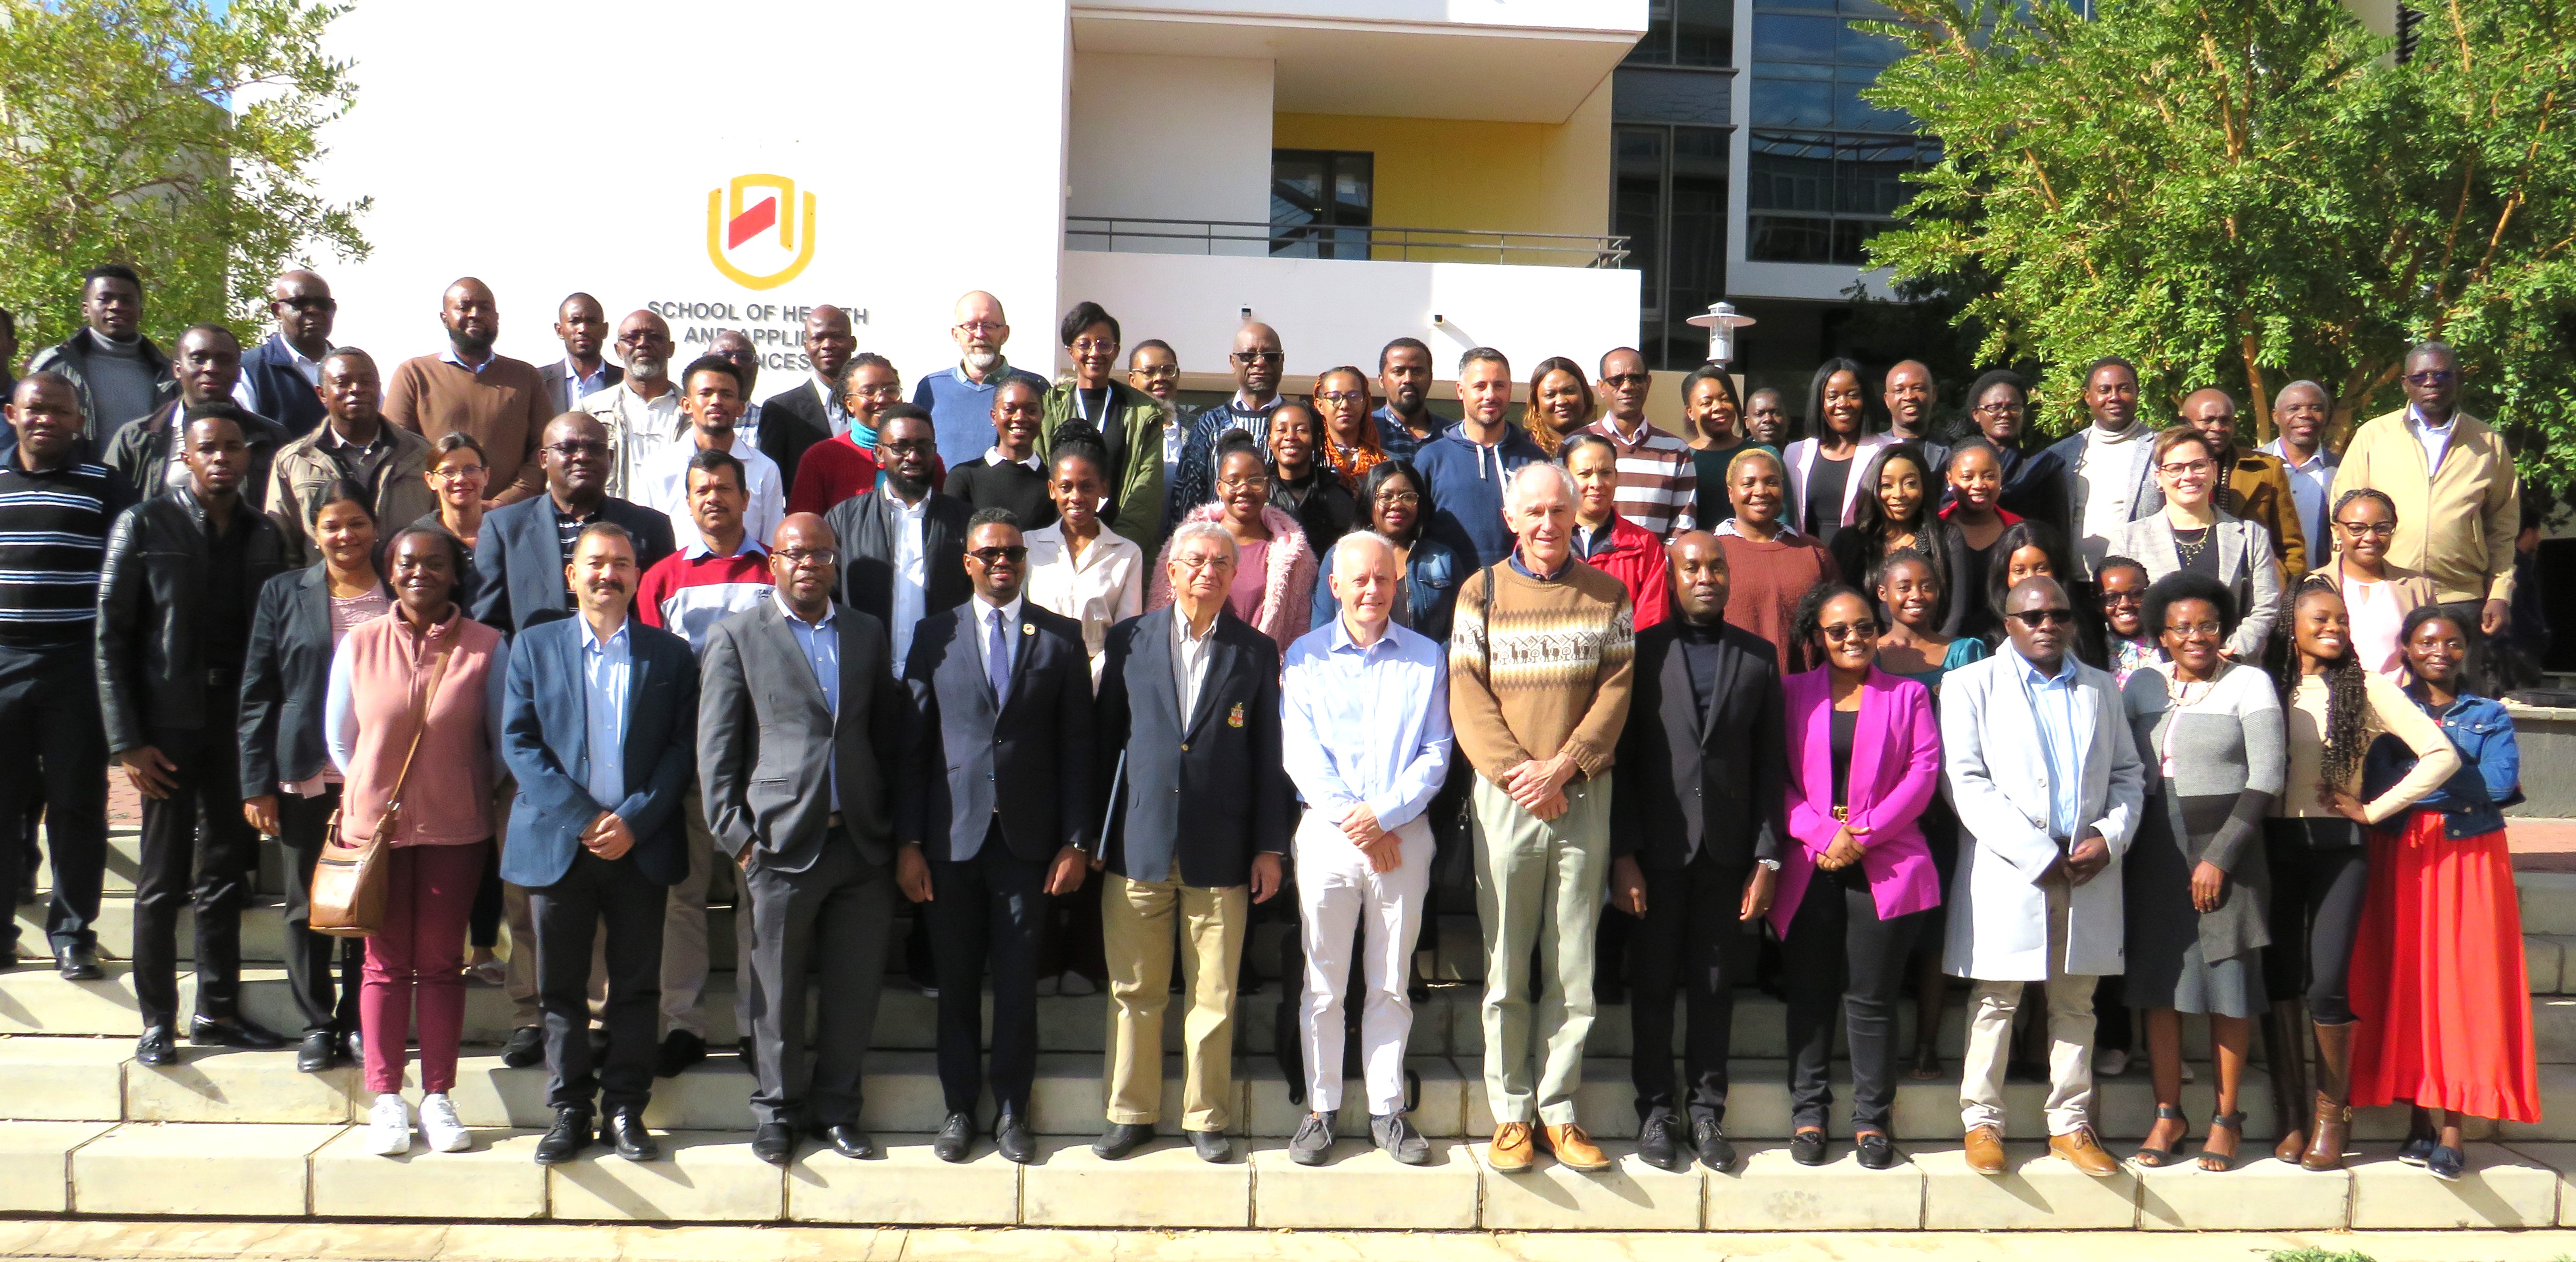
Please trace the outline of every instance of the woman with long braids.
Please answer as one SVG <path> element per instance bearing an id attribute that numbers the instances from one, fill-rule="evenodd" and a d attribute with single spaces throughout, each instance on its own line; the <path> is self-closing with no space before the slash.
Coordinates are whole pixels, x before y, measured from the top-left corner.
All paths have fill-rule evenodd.
<path id="1" fill-rule="evenodd" d="M 2362 828 L 2392 818 L 2439 787 L 2457 770 L 2460 760 L 2440 727 L 2395 686 L 2364 669 L 2352 649 L 2348 610 L 2332 578 L 2313 574 L 2300 586 L 2292 608 L 2292 646 L 2277 681 L 2286 726 L 2288 759 L 2282 792 L 2265 827 L 2266 857 L 2272 885 L 2263 989 L 2274 998 L 2265 1030 L 2281 1137 L 2274 1155 L 2312 1170 L 2340 1169 L 2349 1132 L 2351 1051 L 2356 1023 L 2347 983 L 2371 870 Z M 2396 736 L 2418 759 L 2412 770 L 2366 803 L 2360 799 L 2365 752 L 2381 734 Z M 2295 1107 L 2305 1069 L 2298 995 L 2305 996 L 2318 1053 L 2313 1119 L 2304 1127 Z"/>
<path id="2" fill-rule="evenodd" d="M 2406 691 L 2438 724 L 2462 758 L 2462 766 L 2437 790 L 2371 831 L 2372 879 L 2351 976 L 2352 1005 L 2365 1024 L 2354 1046 L 2352 1098 L 2363 1107 L 2405 1100 L 2414 1105 L 2409 1135 L 2398 1156 L 2448 1181 L 2467 1171 L 2461 1124 L 2465 1116 L 2536 1124 L 2541 1108 L 2515 877 L 2500 808 L 2522 802 L 2514 723 L 2500 703 L 2461 691 L 2468 630 L 2440 607 L 2427 604 L 2407 614 L 2400 639 L 2414 682 Z M 2405 776 L 2407 763 L 2382 744 L 2373 748 L 2365 768 L 2365 790 Z"/>

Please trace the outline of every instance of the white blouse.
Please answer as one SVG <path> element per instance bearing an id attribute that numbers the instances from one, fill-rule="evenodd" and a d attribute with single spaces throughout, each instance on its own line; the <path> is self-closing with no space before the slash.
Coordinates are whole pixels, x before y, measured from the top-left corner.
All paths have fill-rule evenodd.
<path id="1" fill-rule="evenodd" d="M 1146 587 L 1145 560 L 1138 545 L 1102 526 L 1090 545 L 1077 557 L 1067 544 L 1060 524 L 1027 531 L 1023 539 L 1028 550 L 1025 598 L 1040 607 L 1080 622 L 1096 688 L 1100 677 L 1106 634 L 1113 625 L 1142 614 Z"/>

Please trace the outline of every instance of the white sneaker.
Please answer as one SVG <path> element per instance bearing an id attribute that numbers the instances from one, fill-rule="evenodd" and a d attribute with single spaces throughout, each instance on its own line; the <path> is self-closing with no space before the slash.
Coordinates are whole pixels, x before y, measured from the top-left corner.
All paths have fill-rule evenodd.
<path id="1" fill-rule="evenodd" d="M 1096 985 L 1079 972 L 1068 970 L 1060 976 L 1059 993 L 1065 996 L 1078 997 L 1087 997 L 1097 993 Z"/>
<path id="2" fill-rule="evenodd" d="M 372 1107 L 368 1124 L 368 1147 L 373 1154 L 383 1156 L 399 1156 L 408 1153 L 412 1145 L 412 1120 L 408 1105 L 399 1093 L 378 1094 Z"/>
<path id="3" fill-rule="evenodd" d="M 2117 1077 L 2125 1073 L 2130 1061 L 2128 1050 L 2121 1048 L 2102 1048 L 2097 1053 L 2094 1070 L 2096 1077 Z"/>
<path id="4" fill-rule="evenodd" d="M 471 1145 L 470 1134 L 458 1118 L 449 1095 L 445 1093 L 429 1093 L 424 1096 L 419 1109 L 420 1128 L 427 1144 L 434 1152 L 451 1153 L 466 1151 Z"/>

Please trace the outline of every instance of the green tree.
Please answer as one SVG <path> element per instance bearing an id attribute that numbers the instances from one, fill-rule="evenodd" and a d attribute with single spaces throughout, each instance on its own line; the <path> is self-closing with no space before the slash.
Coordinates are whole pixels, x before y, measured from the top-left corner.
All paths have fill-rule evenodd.
<path id="1" fill-rule="evenodd" d="M 196 0 L 0 0 L 0 259 L 0 304 L 17 312 L 26 351 L 57 340 L 79 325 L 79 274 L 99 262 L 129 262 L 146 278 L 146 329 L 164 344 L 189 322 L 255 313 L 267 280 L 283 265 L 320 256 L 361 257 L 367 249 L 356 223 L 367 202 L 330 206 L 316 193 L 308 173 L 322 152 L 315 131 L 347 108 L 355 93 L 348 66 L 320 52 L 322 30 L 345 8 L 299 0 L 233 0 L 227 7 Z"/>
<path id="2" fill-rule="evenodd" d="M 2290 379 L 2315 378 L 2334 396 L 2339 428 L 2395 403 L 2403 350 L 2416 338 L 2443 337 L 2462 351 L 2471 408 L 2508 426 L 2531 472 L 2556 482 L 2543 453 L 2576 449 L 2576 382 L 2566 350 L 2576 299 L 2576 39 L 2576 10 L 2552 0 L 2431 0 L 2408 61 L 2334 0 L 2100 0 L 2089 19 L 2056 0 L 1884 0 L 1896 20 L 1867 26 L 1905 41 L 1909 53 L 1880 77 L 1871 99 L 1908 112 L 1945 147 L 1897 226 L 1871 242 L 1872 257 L 1904 283 L 1975 277 L 1960 310 L 1982 332 L 1984 360 L 2041 362 L 2052 423 L 2073 425 L 2082 367 L 2104 354 L 2138 361 L 2148 398 L 2172 406 L 2191 388 L 2219 383 L 2248 397 L 2258 436 L 2270 436 L 2269 397 Z"/>

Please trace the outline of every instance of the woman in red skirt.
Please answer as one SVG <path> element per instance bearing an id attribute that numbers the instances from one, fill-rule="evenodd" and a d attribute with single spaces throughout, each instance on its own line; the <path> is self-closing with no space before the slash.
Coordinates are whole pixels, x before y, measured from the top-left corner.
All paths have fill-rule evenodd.
<path id="1" fill-rule="evenodd" d="M 2520 802 L 2518 752 L 2512 723 L 2501 703 L 2459 691 L 2459 674 L 2466 655 L 2464 629 L 2438 606 L 2423 606 L 2405 618 L 2400 643 L 2415 680 L 2408 694 L 2445 728 L 2463 763 L 2442 788 L 2373 830 L 2370 843 L 2372 878 L 2351 972 L 2351 1002 L 2362 1023 L 2353 1051 L 2353 1106 L 2411 1101 L 2414 1117 L 2399 1159 L 2451 1181 L 2466 1172 L 2461 1123 L 2465 1116 L 2537 1123 L 2541 1111 L 2515 878 L 2500 807 Z M 2402 775 L 2410 760 L 2397 751 L 2374 750 L 2365 772 L 2365 784 Z"/>

